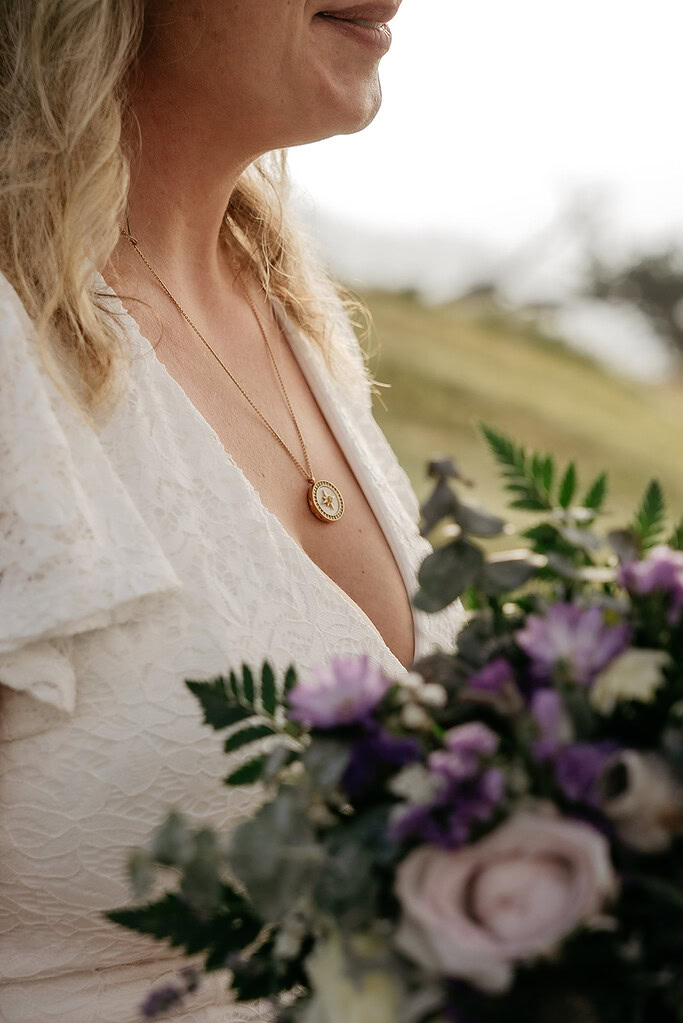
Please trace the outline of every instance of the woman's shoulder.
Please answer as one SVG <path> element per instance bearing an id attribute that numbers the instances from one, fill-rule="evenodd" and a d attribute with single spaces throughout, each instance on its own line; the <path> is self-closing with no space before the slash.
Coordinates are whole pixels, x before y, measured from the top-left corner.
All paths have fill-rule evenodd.
<path id="1" fill-rule="evenodd" d="M 33 325 L 13 286 L 0 274 L 0 578 L 0 683 L 25 691 L 67 713 L 74 709 L 74 679 L 54 641 L 130 619 L 147 597 L 181 586 L 174 570 L 110 462 L 94 430 L 55 385 L 42 362 Z"/>

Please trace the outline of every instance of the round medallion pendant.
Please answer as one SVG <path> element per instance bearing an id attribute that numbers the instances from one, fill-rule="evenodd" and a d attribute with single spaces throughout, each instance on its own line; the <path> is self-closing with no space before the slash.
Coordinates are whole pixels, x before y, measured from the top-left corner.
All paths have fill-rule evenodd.
<path id="1" fill-rule="evenodd" d="M 310 485 L 308 493 L 308 503 L 313 514 L 323 522 L 334 522 L 341 518 L 344 510 L 344 503 L 341 493 L 335 485 L 325 480 L 320 480 Z"/>

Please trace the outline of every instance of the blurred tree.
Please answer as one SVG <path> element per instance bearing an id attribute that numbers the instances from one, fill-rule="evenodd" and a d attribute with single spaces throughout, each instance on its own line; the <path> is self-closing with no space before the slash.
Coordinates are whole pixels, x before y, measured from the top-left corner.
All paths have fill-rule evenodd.
<path id="1" fill-rule="evenodd" d="M 590 294 L 601 299 L 625 301 L 635 306 L 648 318 L 659 335 L 679 356 L 683 358 L 683 250 L 671 247 L 660 251 L 641 256 L 631 263 L 616 269 L 593 257 L 590 278 Z"/>

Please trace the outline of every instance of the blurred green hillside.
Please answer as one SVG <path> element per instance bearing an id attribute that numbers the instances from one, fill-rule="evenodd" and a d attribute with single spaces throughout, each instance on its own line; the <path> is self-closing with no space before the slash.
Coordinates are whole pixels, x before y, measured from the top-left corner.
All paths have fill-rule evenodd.
<path id="1" fill-rule="evenodd" d="M 654 387 L 612 376 L 590 360 L 541 335 L 533 326 L 481 299 L 469 299 L 438 308 L 427 308 L 410 296 L 370 293 L 362 295 L 374 319 L 374 336 L 369 343 L 371 369 L 378 380 L 390 384 L 375 401 L 375 415 L 411 479 L 421 501 L 431 489 L 425 470 L 426 460 L 434 453 L 450 453 L 466 475 L 476 480 L 475 499 L 493 510 L 503 510 L 505 501 L 493 461 L 474 424 L 481 419 L 526 445 L 556 453 L 561 461 L 575 459 L 585 485 L 602 469 L 609 468 L 610 494 L 607 506 L 615 525 L 629 518 L 648 480 L 658 477 L 677 518 L 683 513 L 683 377 Z"/>

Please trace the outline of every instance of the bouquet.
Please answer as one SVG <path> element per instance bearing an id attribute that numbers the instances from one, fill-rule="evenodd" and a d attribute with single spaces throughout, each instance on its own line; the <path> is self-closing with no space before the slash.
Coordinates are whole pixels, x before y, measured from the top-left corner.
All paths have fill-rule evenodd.
<path id="1" fill-rule="evenodd" d="M 440 542 L 421 565 L 415 605 L 432 613 L 461 598 L 469 614 L 454 651 L 431 654 L 399 679 L 389 678 L 365 657 L 337 657 L 300 680 L 293 665 L 279 681 L 268 663 L 207 681 L 187 681 L 211 728 L 225 730 L 225 751 L 236 759 L 225 783 L 261 785 L 261 809 L 227 836 L 191 827 L 179 812 L 171 813 L 146 848 L 134 851 L 128 867 L 139 904 L 107 914 L 111 920 L 203 957 L 204 970 L 224 970 L 237 1000 L 268 999 L 279 1023 L 458 1023 L 572 1021 L 587 1023 L 683 1023 L 683 523 L 669 535 L 662 488 L 653 480 L 630 524 L 603 534 L 597 525 L 606 500 L 608 478 L 603 474 L 581 493 L 574 463 L 559 474 L 553 456 L 529 452 L 490 427 L 481 427 L 505 480 L 517 518 L 529 515 L 518 550 L 499 549 L 510 528 L 500 517 L 462 499 L 462 476 L 450 458 L 436 458 L 428 465 L 435 489 L 421 509 L 424 536 L 439 528 Z M 148 1018 L 177 1004 L 199 983 L 201 971 L 189 966 L 177 982 L 154 991 L 142 1008 Z M 173 880 L 160 898 L 148 899 L 160 871 Z"/>

